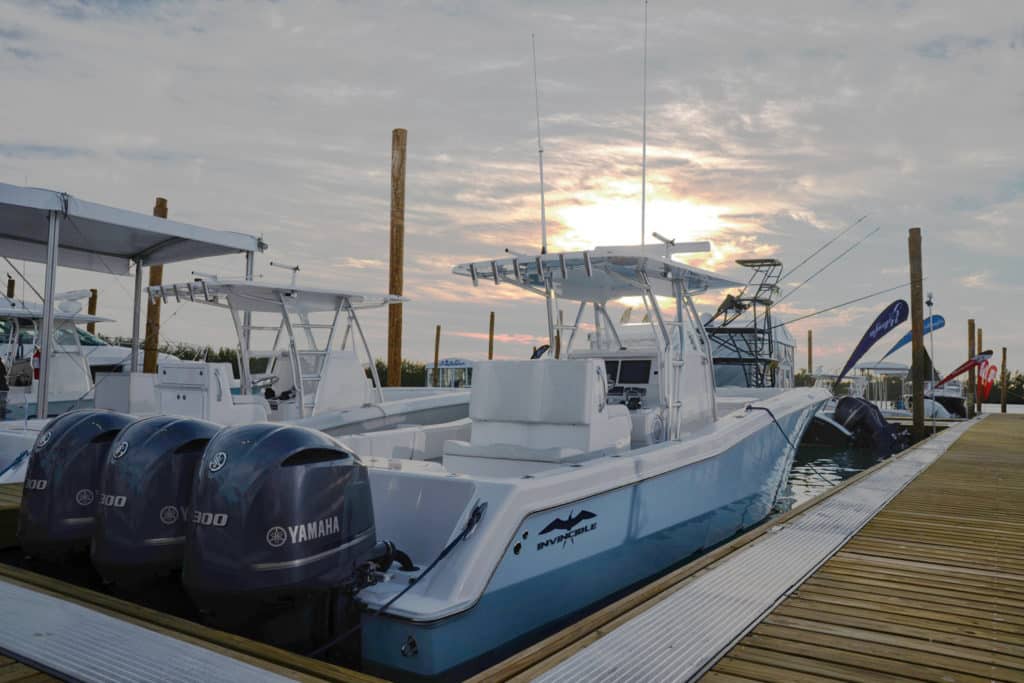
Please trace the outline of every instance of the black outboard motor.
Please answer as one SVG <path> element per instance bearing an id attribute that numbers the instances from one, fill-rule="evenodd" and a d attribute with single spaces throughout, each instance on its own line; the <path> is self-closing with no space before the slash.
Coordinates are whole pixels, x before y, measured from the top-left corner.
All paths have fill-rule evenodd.
<path id="1" fill-rule="evenodd" d="M 19 543 L 27 554 L 53 560 L 60 560 L 69 553 L 87 549 L 93 533 L 99 475 L 111 441 L 122 428 L 133 420 L 131 416 L 111 411 L 90 409 L 67 412 L 53 419 L 44 427 L 32 448 L 24 482 L 17 532 Z"/>
<path id="2" fill-rule="evenodd" d="M 137 587 L 181 567 L 190 500 L 196 468 L 209 441 L 221 427 L 198 419 L 170 416 L 155 416 L 137 420 L 123 429 L 110 446 L 99 481 L 99 501 L 91 549 L 92 562 L 104 579 L 127 588 Z"/>
<path id="3" fill-rule="evenodd" d="M 360 580 L 366 562 L 373 558 L 376 536 L 368 472 L 356 457 L 327 435 L 301 427 L 262 423 L 224 429 L 209 442 L 196 474 L 185 552 L 182 582 L 198 608 L 214 625 L 285 648 L 304 651 L 316 646 L 348 626 L 352 602 L 349 597 Z"/>
<path id="4" fill-rule="evenodd" d="M 907 431 L 887 422 L 878 407 L 865 399 L 847 396 L 839 399 L 834 412 L 835 420 L 854 434 L 854 446 L 871 449 L 877 457 L 888 457 L 906 448 L 909 444 Z"/>

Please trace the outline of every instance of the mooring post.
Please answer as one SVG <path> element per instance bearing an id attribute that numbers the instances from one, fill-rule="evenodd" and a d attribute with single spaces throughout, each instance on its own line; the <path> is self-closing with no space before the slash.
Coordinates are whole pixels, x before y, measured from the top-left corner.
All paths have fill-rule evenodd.
<path id="1" fill-rule="evenodd" d="M 984 379 L 979 372 L 977 379 L 975 398 L 976 402 L 976 410 L 977 414 L 981 414 L 983 411 L 982 407 L 981 386 Z M 983 337 L 982 328 L 978 327 L 977 332 L 976 353 L 982 353 L 984 349 L 983 344 Z"/>
<path id="2" fill-rule="evenodd" d="M 149 374 L 155 374 L 157 370 L 160 324 L 161 297 L 147 298 L 147 310 L 145 332 L 143 363 L 143 372 Z M 163 266 L 158 264 L 149 266 L 149 287 L 162 285 Z M 166 220 L 168 213 L 168 206 L 167 199 L 157 196 L 152 215 Z"/>
<path id="3" fill-rule="evenodd" d="M 87 306 L 88 315 L 95 316 L 97 310 L 98 290 L 94 288 L 91 288 Z M 86 325 L 88 333 L 95 333 L 95 322 L 90 322 Z"/>
<path id="4" fill-rule="evenodd" d="M 403 292 L 404 268 L 404 221 L 407 132 L 405 129 L 397 128 L 392 133 L 391 186 L 389 280 L 389 293 L 400 297 Z M 399 303 L 388 307 L 388 345 L 387 382 L 389 386 L 401 386 L 403 304 Z"/>
<path id="5" fill-rule="evenodd" d="M 915 440 L 925 437 L 924 411 L 924 394 L 925 356 L 923 334 L 923 280 L 921 238 L 921 228 L 915 227 L 909 230 L 908 242 L 911 283 L 912 360 L 912 400 L 913 432 Z"/>
<path id="6" fill-rule="evenodd" d="M 807 333 L 807 373 L 809 376 L 813 376 L 813 341 L 812 330 L 809 329 Z"/>
<path id="7" fill-rule="evenodd" d="M 1008 381 L 1007 360 L 1007 351 L 1006 347 L 1002 347 L 1001 385 L 1001 413 L 1007 413 L 1007 385 Z"/>
<path id="8" fill-rule="evenodd" d="M 6 295 L 8 299 L 13 299 L 16 293 L 16 282 L 13 277 L 8 276 L 7 283 Z"/>
<path id="9" fill-rule="evenodd" d="M 434 352 L 433 383 L 434 388 L 439 386 L 440 369 L 439 366 L 439 349 L 441 333 L 441 325 L 437 324 L 435 331 Z"/>
<path id="10" fill-rule="evenodd" d="M 968 381 L 966 402 L 967 408 L 968 418 L 973 418 L 975 414 L 975 403 L 976 399 L 975 384 L 975 369 L 973 368 L 968 371 Z M 975 350 L 975 319 L 968 319 L 968 359 L 972 359 L 976 355 Z"/>
<path id="11" fill-rule="evenodd" d="M 493 360 L 494 348 L 495 313 L 494 311 L 491 311 L 489 317 L 488 353 L 488 360 Z"/>

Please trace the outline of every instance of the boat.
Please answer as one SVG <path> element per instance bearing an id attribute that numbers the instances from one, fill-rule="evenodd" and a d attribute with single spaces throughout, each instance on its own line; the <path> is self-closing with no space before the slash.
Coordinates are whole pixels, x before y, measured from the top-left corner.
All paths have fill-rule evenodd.
<path id="1" fill-rule="evenodd" d="M 147 293 L 151 300 L 185 302 L 219 308 L 229 315 L 237 334 L 239 353 L 238 380 L 231 363 L 162 359 L 155 374 L 127 373 L 100 374 L 91 406 L 133 416 L 168 415 L 199 419 L 223 426 L 266 422 L 288 422 L 332 434 L 360 456 L 440 460 L 443 441 L 468 436 L 468 391 L 431 388 L 383 387 L 356 311 L 384 307 L 403 300 L 399 297 L 277 283 L 205 276 L 190 281 L 149 287 Z M 28 457 L 23 457 L 48 422 L 42 419 L 0 424 L 0 470 L 6 462 L 12 465 L 0 473 L 0 483 L 20 482 L 25 476 Z"/>
<path id="2" fill-rule="evenodd" d="M 803 433 L 829 393 L 813 388 L 715 387 L 711 345 L 692 297 L 737 282 L 671 259 L 684 245 L 655 254 L 638 247 L 615 247 L 468 263 L 453 269 L 476 285 L 490 280 L 545 296 L 550 345 L 538 359 L 478 361 L 475 365 L 467 437 L 444 440 L 439 461 L 356 455 L 342 442 L 297 420 L 214 426 L 202 419 L 159 417 L 137 420 L 112 413 L 62 416 L 35 446 L 33 481 L 67 481 L 62 469 L 101 467 L 94 527 L 85 532 L 62 521 L 77 512 L 74 492 L 25 483 L 18 540 L 32 555 L 66 552 L 72 543 L 91 545 L 93 566 L 114 585 L 180 569 L 182 586 L 203 619 L 212 625 L 309 655 L 324 657 L 401 680 L 462 678 L 766 518 L 783 486 Z M 632 343 L 609 318 L 606 305 L 624 296 L 640 296 L 648 313 L 649 334 Z M 205 282 L 192 288 L 192 296 L 238 302 L 243 293 L 275 291 L 268 285 Z M 574 323 L 564 325 L 555 314 L 561 300 L 579 304 Z M 580 323 L 589 308 L 596 323 L 591 331 Z M 658 297 L 669 297 L 675 305 L 663 309 Z"/>

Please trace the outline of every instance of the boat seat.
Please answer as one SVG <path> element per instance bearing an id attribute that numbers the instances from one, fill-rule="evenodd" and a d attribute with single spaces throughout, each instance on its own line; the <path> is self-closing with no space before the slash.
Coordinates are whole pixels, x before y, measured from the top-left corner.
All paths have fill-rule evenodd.
<path id="1" fill-rule="evenodd" d="M 565 464 L 605 452 L 627 449 L 630 443 L 631 421 L 626 406 L 606 404 L 607 385 L 604 363 L 596 359 L 556 360 L 542 359 L 525 361 L 489 361 L 476 363 L 470 402 L 471 434 L 469 442 L 447 441 L 444 448 L 445 467 L 458 469 L 462 458 L 487 458 Z"/>

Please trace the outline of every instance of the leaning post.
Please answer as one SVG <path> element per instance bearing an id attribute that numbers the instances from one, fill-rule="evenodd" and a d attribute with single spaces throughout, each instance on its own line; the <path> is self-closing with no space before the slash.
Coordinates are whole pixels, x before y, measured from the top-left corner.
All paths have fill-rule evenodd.
<path id="1" fill-rule="evenodd" d="M 912 409 L 914 438 L 919 440 L 925 436 L 924 411 L 924 391 L 925 358 L 923 332 L 923 283 L 921 237 L 921 228 L 915 227 L 909 230 L 908 243 L 911 284 L 912 359 Z"/>
<path id="2" fill-rule="evenodd" d="M 389 293 L 396 296 L 401 296 L 403 292 L 404 276 L 404 220 L 406 155 L 407 133 L 405 129 L 397 128 L 392 133 L 391 188 L 390 235 L 389 271 Z M 392 386 L 401 386 L 403 308 L 401 302 L 388 307 L 387 385 Z"/>

